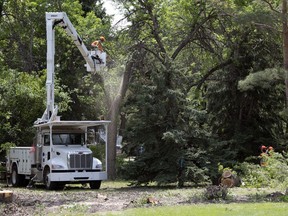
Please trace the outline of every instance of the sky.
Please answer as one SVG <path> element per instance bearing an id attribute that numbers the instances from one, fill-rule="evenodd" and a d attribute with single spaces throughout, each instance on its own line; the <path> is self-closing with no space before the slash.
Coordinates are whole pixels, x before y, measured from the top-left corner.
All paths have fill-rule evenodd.
<path id="1" fill-rule="evenodd" d="M 113 20 L 112 25 L 115 25 L 119 20 L 123 19 L 124 16 L 121 13 L 119 9 L 117 9 L 117 4 L 115 3 L 111 0 L 103 0 L 104 4 L 103 4 L 106 9 L 106 13 L 109 15 L 113 15 L 114 16 Z"/>

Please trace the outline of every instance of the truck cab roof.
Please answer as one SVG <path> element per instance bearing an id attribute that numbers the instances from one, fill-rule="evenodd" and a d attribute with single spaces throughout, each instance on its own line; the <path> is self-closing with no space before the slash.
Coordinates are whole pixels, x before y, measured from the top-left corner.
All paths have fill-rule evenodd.
<path id="1" fill-rule="evenodd" d="M 61 128 L 81 129 L 86 129 L 84 128 L 90 127 L 103 125 L 107 125 L 111 122 L 110 121 L 102 120 L 100 121 L 52 121 L 45 123 L 39 124 L 35 124 L 34 127 L 41 129 L 47 129 L 51 127 L 55 128 L 55 127 L 60 129 Z"/>

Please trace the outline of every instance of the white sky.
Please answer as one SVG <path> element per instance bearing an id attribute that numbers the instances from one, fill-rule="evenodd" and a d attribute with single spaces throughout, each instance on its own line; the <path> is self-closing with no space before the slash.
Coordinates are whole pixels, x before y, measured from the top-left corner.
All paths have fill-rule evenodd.
<path id="1" fill-rule="evenodd" d="M 106 9 L 106 13 L 109 15 L 113 15 L 113 20 L 112 25 L 115 25 L 119 20 L 123 19 L 124 16 L 122 15 L 120 10 L 118 9 L 117 8 L 117 4 L 115 3 L 111 0 L 106 0 L 102 1 L 104 2 L 103 4 Z M 127 25 L 127 23 L 126 22 L 122 23 L 121 21 L 121 25 Z"/>

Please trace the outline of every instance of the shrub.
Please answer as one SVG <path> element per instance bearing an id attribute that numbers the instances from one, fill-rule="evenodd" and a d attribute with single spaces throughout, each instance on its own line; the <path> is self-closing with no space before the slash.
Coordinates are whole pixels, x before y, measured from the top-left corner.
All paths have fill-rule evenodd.
<path id="1" fill-rule="evenodd" d="M 246 162 L 244 162 L 236 166 L 235 169 L 239 170 L 238 173 L 241 173 L 241 178 L 245 185 L 245 186 L 252 187 L 280 187 L 286 188 L 288 184 L 288 178 L 287 180 L 288 172 L 288 159 L 286 153 L 282 153 L 273 152 L 270 157 L 267 158 L 267 166 L 260 166 L 259 164 L 255 164 Z"/>
<path id="2" fill-rule="evenodd" d="M 105 145 L 99 144 L 95 145 L 89 145 L 88 147 L 91 149 L 93 156 L 94 157 L 98 158 L 100 161 L 104 162 L 105 158 Z"/>
<path id="3" fill-rule="evenodd" d="M 228 188 L 225 186 L 220 186 L 213 185 L 206 187 L 206 190 L 204 194 L 204 197 L 209 200 L 213 200 L 224 199 L 224 201 L 227 197 L 228 192 Z"/>

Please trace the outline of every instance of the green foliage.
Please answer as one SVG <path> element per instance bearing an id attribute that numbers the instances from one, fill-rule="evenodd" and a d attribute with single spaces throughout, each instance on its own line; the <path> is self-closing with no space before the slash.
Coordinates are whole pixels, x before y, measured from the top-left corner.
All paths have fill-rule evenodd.
<path id="1" fill-rule="evenodd" d="M 204 194 L 204 197 L 209 200 L 214 200 L 225 199 L 223 200 L 227 199 L 228 189 L 227 187 L 213 185 L 211 186 L 206 187 L 206 190 Z"/>
<path id="2" fill-rule="evenodd" d="M 24 1 L 17 0 L 13 1 L 7 1 L 3 6 L 3 10 L 0 25 L 1 30 L 0 43 L 1 54 L 4 60 L 4 62 L 9 68 L 27 72 L 40 71 L 45 68 L 46 49 L 45 48 L 45 11 L 47 10 L 46 6 L 48 5 L 47 1 L 40 0 L 34 1 Z"/>
<path id="3" fill-rule="evenodd" d="M 98 159 L 103 162 L 105 161 L 105 145 L 99 144 L 95 145 L 89 145 L 87 146 L 91 149 L 93 157 L 97 158 Z"/>
<path id="4" fill-rule="evenodd" d="M 190 182 L 192 182 L 196 184 L 200 184 L 204 185 L 210 183 L 210 179 L 211 175 L 210 171 L 208 167 L 209 159 L 205 150 L 199 148 L 192 147 L 188 148 L 185 154 L 185 159 L 186 163 L 185 172 L 186 176 L 185 177 L 185 181 Z"/>
<path id="5" fill-rule="evenodd" d="M 276 143 L 278 138 L 274 135 L 284 130 L 285 126 L 281 120 L 280 112 L 283 108 L 283 85 L 281 82 L 281 69 L 265 69 L 268 68 L 278 68 L 278 62 L 280 62 L 280 49 L 272 35 L 268 35 L 258 29 L 250 28 L 243 29 L 239 26 L 233 30 L 243 37 L 236 38 L 237 48 L 229 50 L 233 53 L 233 59 L 231 63 L 212 75 L 215 80 L 208 83 L 206 92 L 207 108 L 209 115 L 208 121 L 212 128 L 213 137 L 214 141 L 211 142 L 210 150 L 214 152 L 221 150 L 214 156 L 224 160 L 233 162 L 225 165 L 231 166 L 236 160 L 242 161 L 248 156 L 257 154 L 260 145 L 267 143 Z M 272 49 L 277 53 L 274 56 L 270 51 L 257 47 L 259 43 Z M 248 50 L 250 46 L 257 46 L 256 50 Z M 258 41 L 261 36 L 262 42 Z"/>
<path id="6" fill-rule="evenodd" d="M 2 143 L 0 147 L 0 153 L 5 152 L 5 153 L 8 152 L 11 147 L 15 147 L 15 144 L 10 142 L 5 142 L 7 143 Z"/>
<path id="7" fill-rule="evenodd" d="M 106 24 L 110 24 L 111 20 L 110 20 L 111 18 L 106 14 L 106 10 L 103 6 L 103 4 L 104 4 L 102 0 L 80 0 L 80 3 L 84 12 L 84 16 L 87 16 L 87 13 L 92 12 L 99 18 L 102 20 L 103 24 L 108 23 Z"/>
<path id="8" fill-rule="evenodd" d="M 127 172 L 125 170 L 127 163 L 129 163 L 129 159 L 127 159 L 127 155 L 125 154 L 120 154 L 116 156 L 116 174 L 118 179 L 125 179 L 127 174 Z"/>
<path id="9" fill-rule="evenodd" d="M 45 109 L 46 100 L 45 99 L 46 92 L 45 91 L 45 81 L 46 76 L 42 74 L 46 71 L 44 71 L 31 73 L 19 72 L 15 70 L 0 68 L 0 120 L 1 121 L 0 128 L 0 143 L 13 143 L 17 146 L 31 146 L 34 135 L 33 123 L 40 117 L 41 117 Z M 62 111 L 66 109 L 69 101 L 69 97 L 62 88 L 58 86 L 56 80 L 55 91 L 55 96 L 56 100 L 59 104 Z"/>
<path id="10" fill-rule="evenodd" d="M 34 132 L 32 126 L 37 117 L 41 116 L 44 109 L 44 104 L 43 97 L 45 94 L 43 78 L 35 73 L 30 75 L 26 73 L 18 72 L 14 70 L 1 69 L 0 78 L 0 122 L 1 120 L 0 129 L 0 143 L 5 143 L 10 142 L 16 145 L 29 146 L 32 144 L 32 140 Z"/>
<path id="11" fill-rule="evenodd" d="M 239 6 L 249 6 L 251 4 L 253 0 L 234 0 L 235 4 Z"/>
<path id="12" fill-rule="evenodd" d="M 165 69 L 160 70 L 151 71 L 151 80 L 144 77 L 139 78 L 139 82 L 145 79 L 146 85 L 132 87 L 134 94 L 129 97 L 126 105 L 127 109 L 126 112 L 131 113 L 128 117 L 126 138 L 130 141 L 125 147 L 132 150 L 127 154 L 135 154 L 135 150 L 137 156 L 136 160 L 127 164 L 127 178 L 134 180 L 139 184 L 155 181 L 159 184 L 169 183 L 179 181 L 185 182 L 186 181 L 193 182 L 197 184 L 209 181 L 206 168 L 207 156 L 204 149 L 200 148 L 199 144 L 193 143 L 194 136 L 201 136 L 193 129 L 198 127 L 198 122 L 203 122 L 203 114 L 199 112 L 197 117 L 189 115 L 192 112 L 188 107 L 181 93 L 181 87 L 174 87 L 174 85 L 164 85 L 163 80 L 165 80 Z M 189 125 L 185 124 L 185 120 L 191 117 L 195 121 Z M 181 167 L 179 164 L 180 157 L 185 160 L 185 167 Z M 176 68 L 171 74 L 171 76 L 181 76 Z M 140 142 L 144 149 L 142 154 L 138 154 Z"/>
<path id="13" fill-rule="evenodd" d="M 139 179 L 141 175 L 140 171 L 146 174 L 140 182 L 157 179 L 157 175 L 165 179 L 161 174 L 164 169 L 171 182 L 177 179 L 171 177 L 179 172 L 177 166 L 171 165 L 180 158 L 184 156 L 186 164 L 185 176 L 188 181 L 199 182 L 218 179 L 218 162 L 230 167 L 238 161 L 242 161 L 248 156 L 255 154 L 262 143 L 275 143 L 277 130 L 283 130 L 285 125 L 277 124 L 281 118 L 279 114 L 283 106 L 281 102 L 283 92 L 276 73 L 262 78 L 266 82 L 256 82 L 263 88 L 243 91 L 238 90 L 238 82 L 250 74 L 255 74 L 268 68 L 277 68 L 281 60 L 280 35 L 257 26 L 247 22 L 238 21 L 252 19 L 256 22 L 262 21 L 251 14 L 256 13 L 267 12 L 267 7 L 258 10 L 254 1 L 229 1 L 229 5 L 221 1 L 171 1 L 160 0 L 152 2 L 124 1 L 125 5 L 130 13 L 129 18 L 132 23 L 130 35 L 134 38 L 141 41 L 140 46 L 144 48 L 138 61 L 141 67 L 136 67 L 133 82 L 130 88 L 131 93 L 125 105 L 125 111 L 128 117 L 127 128 L 125 136 L 127 140 L 127 148 L 134 151 L 143 146 L 145 151 L 133 164 L 131 174 L 135 171 L 133 178 Z M 234 13 L 233 18 L 221 15 L 224 9 L 229 14 Z M 167 170 L 163 164 L 169 164 L 171 169 Z M 156 161 L 155 165 L 147 160 Z M 277 22 L 273 17 L 270 22 Z M 266 88 L 267 82 L 271 88 Z M 167 159 L 174 162 L 167 163 Z M 271 114 L 272 103 L 274 108 Z M 148 170 L 142 166 L 150 167 Z M 170 151 L 175 154 L 170 156 Z"/>
<path id="14" fill-rule="evenodd" d="M 237 176 L 237 172 L 231 168 L 227 167 L 222 166 L 224 165 L 218 164 L 218 173 L 222 175 L 223 172 L 227 171 L 231 173 L 233 175 Z"/>
<path id="15" fill-rule="evenodd" d="M 261 166 L 257 164 L 246 162 L 241 163 L 234 168 L 239 170 L 240 176 L 245 186 L 250 187 L 258 187 L 256 188 L 264 187 L 281 188 L 285 189 L 288 185 L 287 177 L 288 173 L 288 160 L 287 153 L 279 153 L 275 152 L 270 156 L 268 157 L 267 166 Z"/>
<path id="16" fill-rule="evenodd" d="M 282 202 L 286 202 L 287 204 L 288 200 L 288 195 L 285 195 L 280 198 L 280 199 Z"/>
<path id="17" fill-rule="evenodd" d="M 238 84 L 239 89 L 242 91 L 254 90 L 258 88 L 267 89 L 274 87 L 275 83 L 281 83 L 283 86 L 282 82 L 284 81 L 285 73 L 284 75 L 284 70 L 280 68 L 274 68 L 270 69 L 266 69 L 263 71 L 261 71 L 254 73 L 249 74 L 244 80 L 240 80 Z"/>

